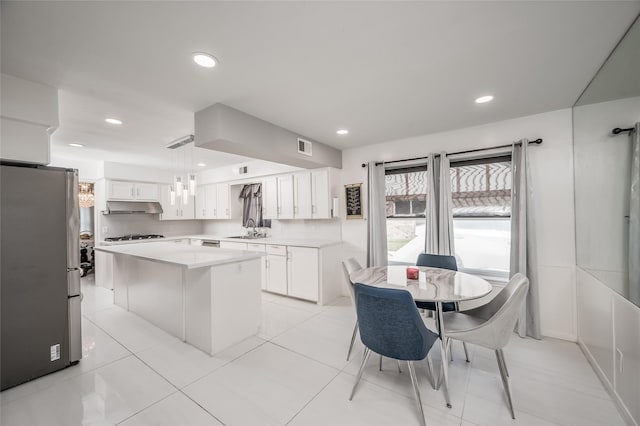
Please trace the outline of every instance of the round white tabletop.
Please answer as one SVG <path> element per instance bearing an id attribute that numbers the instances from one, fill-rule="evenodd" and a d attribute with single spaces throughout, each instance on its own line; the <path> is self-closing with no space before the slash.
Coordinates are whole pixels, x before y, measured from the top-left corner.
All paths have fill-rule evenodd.
<path id="1" fill-rule="evenodd" d="M 386 288 L 403 289 L 408 290 L 416 301 L 446 302 L 457 302 L 476 299 L 491 293 L 492 285 L 484 279 L 463 272 L 427 267 L 410 267 L 419 269 L 419 280 L 407 280 L 407 266 L 400 265 L 395 266 L 365 268 L 355 272 L 350 275 L 351 282 Z"/>

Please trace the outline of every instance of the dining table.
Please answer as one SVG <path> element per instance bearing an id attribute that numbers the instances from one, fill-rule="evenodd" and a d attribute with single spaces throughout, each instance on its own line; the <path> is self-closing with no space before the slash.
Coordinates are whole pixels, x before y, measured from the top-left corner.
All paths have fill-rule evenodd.
<path id="1" fill-rule="evenodd" d="M 416 302 L 433 302 L 435 306 L 436 327 L 441 341 L 441 380 L 444 385 L 443 390 L 447 407 L 452 408 L 449 394 L 447 350 L 443 333 L 444 327 L 443 303 L 454 304 L 455 310 L 459 310 L 460 303 L 481 298 L 491 292 L 493 287 L 488 281 L 480 277 L 464 272 L 430 267 L 399 265 L 363 268 L 350 274 L 350 278 L 353 283 L 359 283 L 375 287 L 407 290 Z M 419 270 L 417 279 L 409 279 L 408 276 L 415 278 L 415 269 Z M 408 267 L 414 270 L 408 272 Z"/>

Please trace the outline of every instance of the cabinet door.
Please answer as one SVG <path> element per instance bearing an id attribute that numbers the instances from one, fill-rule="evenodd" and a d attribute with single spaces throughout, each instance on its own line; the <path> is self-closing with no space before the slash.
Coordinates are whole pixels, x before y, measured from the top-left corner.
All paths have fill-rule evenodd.
<path id="1" fill-rule="evenodd" d="M 188 191 L 183 191 L 182 197 L 179 199 L 180 215 L 179 219 L 184 220 L 190 220 L 195 219 L 195 197 L 190 195 L 189 195 Z M 186 196 L 186 204 L 183 202 Z"/>
<path id="2" fill-rule="evenodd" d="M 207 214 L 207 206 L 206 189 L 206 185 L 198 185 L 196 190 L 195 209 L 195 219 L 206 219 L 207 217 L 206 212 Z"/>
<path id="3" fill-rule="evenodd" d="M 308 219 L 312 218 L 312 208 L 311 185 L 311 174 L 307 171 L 302 173 L 297 173 L 293 175 L 294 197 L 294 217 L 298 219 Z"/>
<path id="4" fill-rule="evenodd" d="M 216 187 L 217 194 L 216 195 L 216 207 L 217 211 L 216 214 L 216 218 L 221 219 L 230 219 L 230 190 L 228 184 L 217 184 Z"/>
<path id="5" fill-rule="evenodd" d="M 261 288 L 266 291 L 267 287 L 267 278 L 266 274 L 267 274 L 266 268 L 267 260 L 265 255 L 261 259 Z M 266 249 L 264 244 L 252 243 L 247 243 L 247 250 L 252 251 L 263 253 L 265 253 Z"/>
<path id="6" fill-rule="evenodd" d="M 158 184 L 142 183 L 135 183 L 135 199 L 142 201 L 158 201 L 159 199 L 158 188 Z"/>
<path id="7" fill-rule="evenodd" d="M 224 241 L 220 241 L 220 248 L 224 249 L 239 250 L 247 250 L 247 243 L 236 242 Z"/>
<path id="8" fill-rule="evenodd" d="M 319 219 L 326 219 L 331 218 L 331 198 L 330 189 L 329 174 L 327 169 L 311 171 L 311 186 L 312 208 L 312 218 Z"/>
<path id="9" fill-rule="evenodd" d="M 287 260 L 286 256 L 272 255 L 267 255 L 267 281 L 266 286 L 268 291 L 285 295 L 287 294 Z"/>
<path id="10" fill-rule="evenodd" d="M 270 178 L 265 178 L 262 183 L 262 192 L 263 214 L 264 219 L 278 219 L 278 195 L 277 180 L 275 176 Z"/>
<path id="11" fill-rule="evenodd" d="M 160 202 L 163 212 L 158 219 L 163 220 L 175 220 L 179 219 L 180 206 L 178 204 L 179 199 L 177 197 L 173 206 L 172 204 L 171 206 L 169 188 L 171 187 L 168 185 L 160 185 Z"/>
<path id="12" fill-rule="evenodd" d="M 135 199 L 134 185 L 132 182 L 114 181 L 109 181 L 108 188 L 108 200 L 131 200 Z"/>
<path id="13" fill-rule="evenodd" d="M 308 300 L 317 302 L 318 298 L 319 275 L 318 250 L 314 248 L 300 247 L 292 247 L 287 247 L 288 259 L 288 295 Z"/>
<path id="14" fill-rule="evenodd" d="M 293 188 L 293 176 L 290 175 L 277 176 L 278 188 L 278 219 L 294 219 Z"/>
<path id="15" fill-rule="evenodd" d="M 215 219 L 217 212 L 217 185 L 213 184 L 209 184 L 211 185 L 206 185 L 205 193 L 206 203 L 206 210 L 205 219 Z"/>

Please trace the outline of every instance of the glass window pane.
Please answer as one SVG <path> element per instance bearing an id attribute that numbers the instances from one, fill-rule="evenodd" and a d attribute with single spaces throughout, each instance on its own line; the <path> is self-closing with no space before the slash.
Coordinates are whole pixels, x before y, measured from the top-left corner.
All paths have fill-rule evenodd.
<path id="1" fill-rule="evenodd" d="M 396 263 L 406 263 L 415 264 L 419 253 L 424 252 L 425 234 L 425 225 L 424 218 L 417 219 L 409 218 L 405 219 L 391 218 L 387 220 L 387 231 L 388 259 L 390 264 Z"/>
<path id="2" fill-rule="evenodd" d="M 510 218 L 473 218 L 467 219 L 453 218 L 455 244 L 455 252 L 458 263 L 458 269 L 463 270 L 477 272 L 490 275 L 507 277 L 509 272 L 510 248 Z"/>

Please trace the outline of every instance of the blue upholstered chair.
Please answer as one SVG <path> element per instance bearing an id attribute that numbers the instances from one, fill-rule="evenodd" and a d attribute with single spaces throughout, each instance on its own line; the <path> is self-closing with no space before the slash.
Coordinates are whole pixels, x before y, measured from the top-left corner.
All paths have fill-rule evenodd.
<path id="1" fill-rule="evenodd" d="M 445 255 L 437 255 L 424 253 L 420 253 L 416 262 L 416 266 L 432 267 L 457 271 L 457 262 L 455 256 Z M 415 302 L 418 308 L 432 311 L 436 311 L 435 302 Z M 457 311 L 455 303 L 442 303 L 443 312 L 448 312 Z M 469 362 L 468 350 L 465 343 L 463 341 L 463 349 L 464 347 L 466 361 Z"/>
<path id="2" fill-rule="evenodd" d="M 427 329 L 410 293 L 406 290 L 386 289 L 355 283 L 354 288 L 357 316 L 361 340 L 365 347 L 364 356 L 349 399 L 353 397 L 371 352 L 400 361 L 407 361 L 414 391 L 420 409 L 422 426 L 425 425 L 424 413 L 413 361 L 417 361 L 427 359 L 428 372 L 430 380 L 434 381 L 431 364 L 428 354 L 434 343 L 438 338 L 437 334 Z"/>

